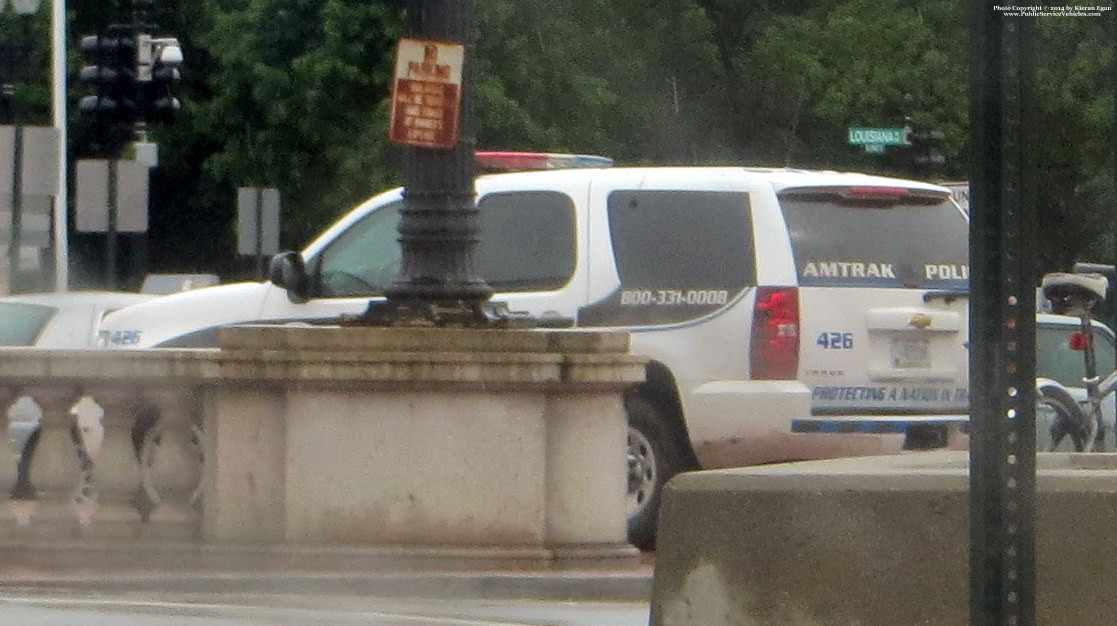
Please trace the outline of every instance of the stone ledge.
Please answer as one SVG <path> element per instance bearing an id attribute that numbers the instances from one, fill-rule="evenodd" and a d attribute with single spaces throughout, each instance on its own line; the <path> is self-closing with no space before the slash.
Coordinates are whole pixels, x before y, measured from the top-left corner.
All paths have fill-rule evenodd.
<path id="1" fill-rule="evenodd" d="M 628 354 L 627 334 L 539 330 L 493 330 L 246 326 L 227 330 L 228 349 L 168 349 L 145 351 L 2 349 L 0 380 L 18 386 L 35 384 L 48 377 L 53 385 L 90 386 L 123 382 L 156 385 L 262 383 L 285 386 L 295 381 L 304 386 L 362 385 L 371 388 L 391 388 L 403 382 L 414 386 L 454 384 L 475 385 L 493 389 L 505 384 L 627 386 L 644 381 L 644 358 Z"/>
<path id="2" fill-rule="evenodd" d="M 647 601 L 651 593 L 651 569 L 631 546 L 593 548 L 577 554 L 532 546 L 462 547 L 414 546 L 324 548 L 311 546 L 264 547 L 251 545 L 176 543 L 53 542 L 49 544 L 27 544 L 0 540 L 0 555 L 6 566 L 0 573 L 0 584 L 98 593 L 153 591 L 224 593 L 326 593 L 332 595 L 349 592 L 378 597 L 470 598 L 541 600 Z"/>
<path id="3" fill-rule="evenodd" d="M 629 345 L 628 335 L 624 333 L 568 330 L 516 329 L 398 328 L 350 327 L 294 325 L 245 325 L 222 329 L 219 334 L 220 347 L 227 352 L 272 350 L 342 353 L 367 352 L 380 353 L 401 352 L 614 354 L 628 353 Z"/>

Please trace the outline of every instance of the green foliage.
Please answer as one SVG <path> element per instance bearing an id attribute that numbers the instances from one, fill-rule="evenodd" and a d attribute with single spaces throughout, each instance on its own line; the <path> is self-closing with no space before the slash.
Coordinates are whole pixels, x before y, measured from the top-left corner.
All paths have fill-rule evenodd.
<path id="1" fill-rule="evenodd" d="M 673 82 L 679 78 L 671 70 L 668 38 L 674 36 L 676 46 L 697 35 L 689 30 L 671 33 L 672 19 L 645 0 L 583 0 L 559 2 L 544 0 L 494 0 L 482 3 L 477 53 L 479 145 L 494 148 L 605 153 L 622 161 L 640 160 L 662 148 L 650 145 L 644 132 L 661 125 L 671 108 Z"/>
<path id="2" fill-rule="evenodd" d="M 1113 130 L 1114 112 L 1113 89 L 1117 88 L 1117 76 L 1109 71 L 1115 42 L 1105 33 L 1106 21 L 1095 19 L 1057 19 L 1039 23 L 1039 34 L 1036 85 L 1038 104 L 1037 135 L 1040 175 L 1037 202 L 1040 226 L 1044 234 L 1040 250 L 1040 262 L 1045 269 L 1068 269 L 1074 261 L 1087 260 L 1112 263 L 1117 252 L 1113 246 Z"/>
<path id="3" fill-rule="evenodd" d="M 766 22 L 753 48 L 743 55 L 743 64 L 764 70 L 757 75 L 759 86 L 787 111 L 772 120 L 785 130 L 785 162 L 821 166 L 837 162 L 871 170 L 879 160 L 845 143 L 848 126 L 902 127 L 908 119 L 913 126 L 942 130 L 946 136 L 944 148 L 955 176 L 964 172 L 963 153 L 968 122 L 967 31 L 963 21 L 964 2 L 948 0 L 931 3 L 913 3 L 896 0 L 852 0 L 824 3 L 800 16 L 774 16 Z"/>
<path id="4" fill-rule="evenodd" d="M 238 2 L 211 0 L 204 5 L 213 25 L 198 41 L 214 59 L 214 68 L 206 80 L 213 97 L 191 106 L 197 130 L 222 145 L 206 162 L 207 172 L 233 186 L 278 186 L 284 201 L 284 224 L 290 245 L 298 245 L 349 206 L 381 187 L 390 177 L 378 168 L 378 154 L 384 150 L 385 100 L 388 91 L 395 39 L 400 29 L 400 11 L 384 3 L 366 3 L 349 0 L 245 0 Z"/>
<path id="5" fill-rule="evenodd" d="M 968 167 L 969 79 L 969 3 L 962 0 L 785 0 L 778 3 L 740 0 L 476 0 L 476 47 L 470 60 L 475 86 L 476 137 L 480 148 L 604 154 L 624 163 L 734 163 L 861 170 L 901 173 L 902 149 L 891 148 L 883 160 L 845 142 L 847 127 L 914 125 L 945 132 L 946 178 L 966 180 Z M 202 263 L 229 254 L 236 186 L 277 186 L 284 197 L 284 247 L 299 246 L 359 200 L 398 181 L 400 150 L 385 141 L 395 40 L 404 32 L 404 11 L 418 0 L 204 0 L 157 4 L 162 32 L 179 36 L 187 52 L 183 90 L 186 108 L 180 122 L 151 131 L 163 147 L 157 178 L 160 199 L 152 219 L 167 242 L 154 248 Z M 1085 257 L 1104 261 L 1115 242 L 1107 224 L 1113 190 L 1113 75 L 1108 69 L 1113 43 L 1101 18 L 1039 19 L 1041 40 L 1036 89 L 1040 101 L 1036 152 L 1042 167 L 1038 202 L 1045 239 L 1039 254 L 1045 267 L 1055 268 Z M 70 0 L 72 41 L 122 19 L 123 2 Z M 222 235 L 181 243 L 173 239 L 205 222 Z M 27 110 L 44 117 L 45 92 L 28 90 Z M 88 138 L 80 125 L 74 137 L 79 152 Z M 10 23 L 0 14 L 0 37 L 7 36 Z M 34 28 L 46 33 L 46 15 L 37 18 Z"/>

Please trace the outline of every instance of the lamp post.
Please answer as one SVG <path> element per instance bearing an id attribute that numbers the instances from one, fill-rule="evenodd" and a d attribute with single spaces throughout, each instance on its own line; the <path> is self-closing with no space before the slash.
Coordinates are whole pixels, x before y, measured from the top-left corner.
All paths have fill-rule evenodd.
<path id="1" fill-rule="evenodd" d="M 407 4 L 412 36 L 419 40 L 463 45 L 460 112 L 457 138 L 448 145 L 427 146 L 422 141 L 406 146 L 405 188 L 399 231 L 402 256 L 399 275 L 386 290 L 387 302 L 371 304 L 364 321 L 376 324 L 419 324 L 482 326 L 504 316 L 504 311 L 488 303 L 493 290 L 476 274 L 474 256 L 480 222 L 475 200 L 474 177 L 475 142 L 471 108 L 472 74 L 471 68 L 473 0 L 412 0 Z M 437 44 L 431 43 L 426 47 L 433 53 Z"/>
<path id="2" fill-rule="evenodd" d="M 20 289 L 20 264 L 22 248 L 23 179 L 24 132 L 15 100 L 17 79 L 26 79 L 26 66 L 31 52 L 29 19 L 39 8 L 40 0 L 11 0 L 12 9 L 20 18 L 20 30 L 17 42 L 8 42 L 3 46 L 5 81 L 0 87 L 4 108 L 4 122 L 12 127 L 12 172 L 10 237 L 8 241 L 8 286 L 12 292 Z M 0 10 L 6 9 L 7 1 L 0 0 Z"/>
<path id="3" fill-rule="evenodd" d="M 66 291 L 68 287 L 68 236 L 67 209 L 68 205 L 67 182 L 66 73 L 66 33 L 65 0 L 52 0 L 52 97 L 53 123 L 59 141 L 57 172 L 57 184 L 53 212 L 53 217 L 55 264 L 55 291 Z"/>

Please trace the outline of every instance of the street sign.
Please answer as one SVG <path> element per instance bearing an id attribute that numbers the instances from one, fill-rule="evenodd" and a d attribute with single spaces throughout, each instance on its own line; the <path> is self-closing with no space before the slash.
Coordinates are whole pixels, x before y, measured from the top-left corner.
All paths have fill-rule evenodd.
<path id="1" fill-rule="evenodd" d="M 238 191 L 238 206 L 237 251 L 239 255 L 252 256 L 274 255 L 278 252 L 280 228 L 280 195 L 277 188 L 240 187 Z"/>
<path id="2" fill-rule="evenodd" d="M 873 128 L 851 127 L 848 130 L 848 143 L 852 145 L 867 145 L 871 144 L 886 145 L 907 145 L 907 140 L 905 128 Z"/>
<path id="3" fill-rule="evenodd" d="M 17 157 L 20 161 L 20 173 L 19 180 L 22 194 L 53 195 L 57 192 L 58 171 L 56 166 L 59 156 L 59 135 L 57 129 L 46 127 L 24 127 L 0 126 L 0 189 L 11 191 L 14 183 L 14 162 Z M 16 154 L 17 140 L 17 131 L 20 136 L 18 141 L 19 155 Z"/>
<path id="4" fill-rule="evenodd" d="M 394 77 L 389 137 L 391 142 L 412 146 L 431 148 L 451 148 L 457 143 L 464 50 L 464 45 L 413 39 L 400 39 Z"/>
<path id="5" fill-rule="evenodd" d="M 111 168 L 108 160 L 98 159 L 78 160 L 76 171 L 76 190 L 75 229 L 79 232 L 146 232 L 148 228 L 148 169 L 145 165 L 132 161 L 119 161 Z M 110 172 L 115 168 L 115 180 L 109 181 Z M 110 198 L 110 184 L 114 193 Z"/>
<path id="6" fill-rule="evenodd" d="M 879 154 L 883 154 L 885 151 L 885 144 L 873 143 L 869 144 L 864 144 L 865 150 L 868 153 Z"/>

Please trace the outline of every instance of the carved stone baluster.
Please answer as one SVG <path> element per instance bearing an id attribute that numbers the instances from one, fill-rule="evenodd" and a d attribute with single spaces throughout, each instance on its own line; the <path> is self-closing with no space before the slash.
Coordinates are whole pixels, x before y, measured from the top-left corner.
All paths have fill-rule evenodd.
<path id="1" fill-rule="evenodd" d="M 10 423 L 9 412 L 18 396 L 18 389 L 0 387 L 0 432 L 3 436 L 0 446 L 0 502 L 3 506 L 0 510 L 0 523 L 4 530 L 3 534 L 7 534 L 12 530 L 11 526 L 13 521 L 19 519 L 18 511 L 9 499 L 16 482 L 18 474 L 17 467 L 18 451 L 8 444 Z"/>
<path id="2" fill-rule="evenodd" d="M 3 441 L 0 441 L 0 501 L 7 500 L 15 484 L 17 475 L 17 452 L 6 442 L 10 438 L 9 431 L 10 424 L 8 411 L 17 397 L 17 389 L 0 387 L 0 432 L 3 436 Z"/>
<path id="3" fill-rule="evenodd" d="M 98 536 L 134 536 L 140 531 L 137 527 L 142 518 L 134 505 L 134 500 L 141 487 L 141 471 L 133 438 L 133 427 L 136 422 L 138 391 L 127 387 L 114 386 L 93 389 L 90 394 L 103 410 L 102 424 L 104 428 L 99 451 L 94 462 L 94 481 L 98 494 L 98 507 L 94 517 L 93 533 Z"/>
<path id="4" fill-rule="evenodd" d="M 147 511 L 140 507 L 154 527 L 149 533 L 158 536 L 172 536 L 186 539 L 196 536 L 200 528 L 199 500 L 202 465 L 201 431 L 195 418 L 198 408 L 193 390 L 182 388 L 159 390 L 146 394 L 159 416 L 144 437 L 140 452 L 141 474 L 144 495 L 149 507 Z"/>
<path id="5" fill-rule="evenodd" d="M 37 444 L 33 448 L 29 469 L 29 483 L 35 494 L 36 506 L 34 512 L 35 522 L 69 527 L 74 520 L 75 509 L 70 507 L 77 505 L 78 522 L 86 523 L 90 498 L 89 488 L 92 463 L 82 444 L 76 421 L 70 410 L 81 395 L 76 388 L 68 386 L 34 387 L 24 390 L 42 410 Z"/>

